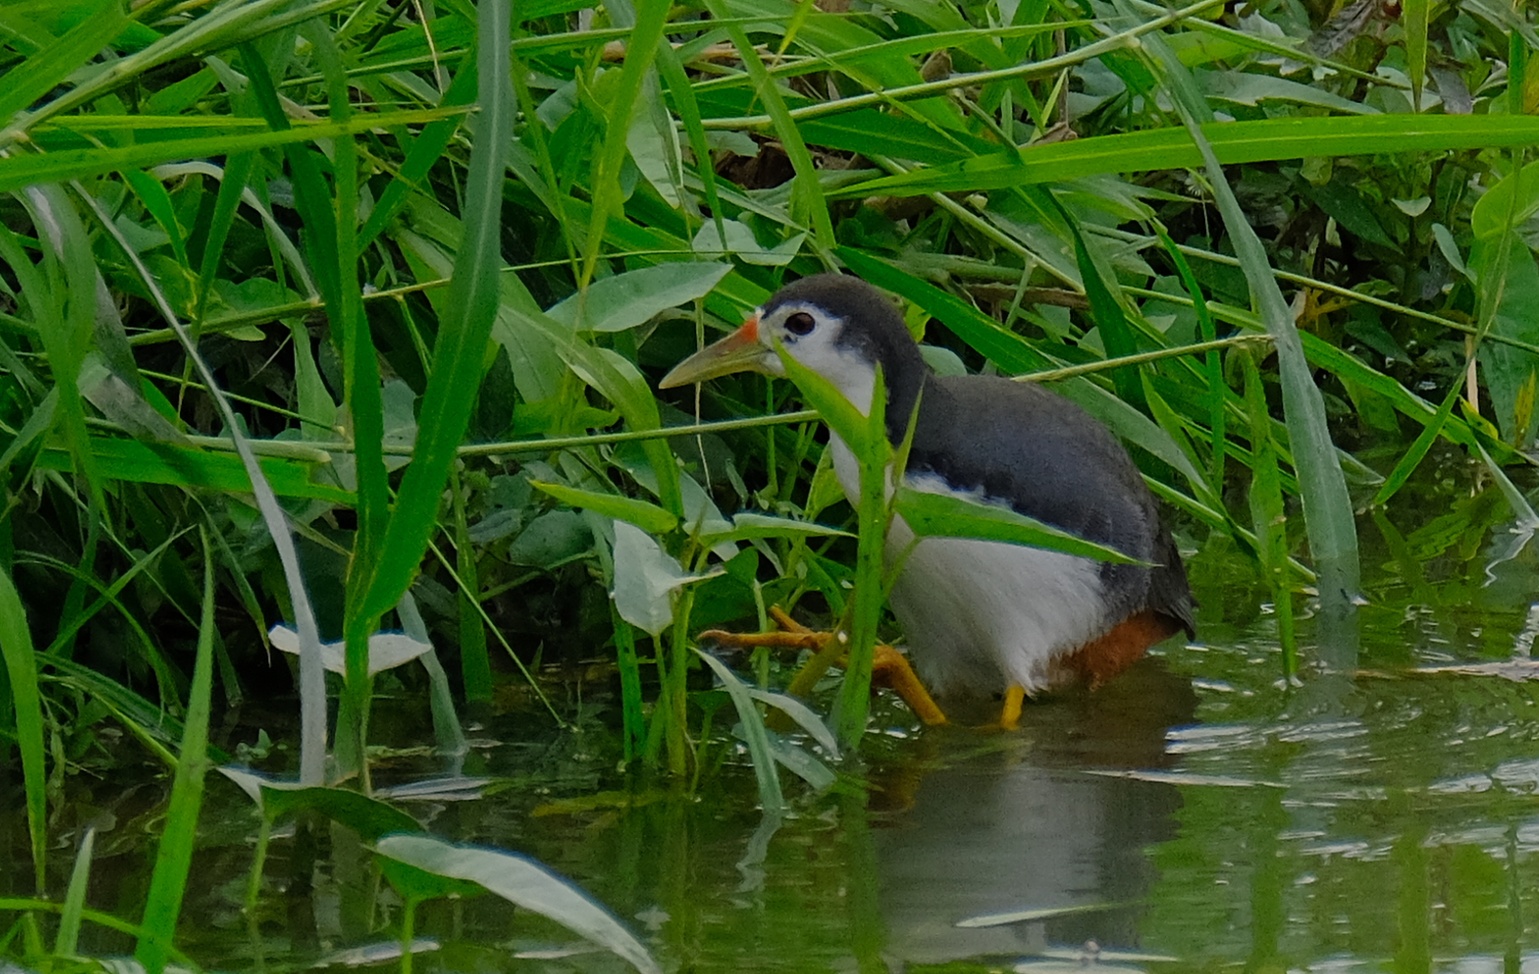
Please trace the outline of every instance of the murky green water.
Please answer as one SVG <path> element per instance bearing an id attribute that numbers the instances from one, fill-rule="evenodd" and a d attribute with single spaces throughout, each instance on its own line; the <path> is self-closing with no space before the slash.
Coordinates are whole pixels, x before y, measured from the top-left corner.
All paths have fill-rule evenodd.
<path id="1" fill-rule="evenodd" d="M 1111 970 L 1539 971 L 1539 686 L 1527 664 L 1539 618 L 1539 545 L 1509 532 L 1501 499 L 1489 493 L 1432 504 L 1433 517 L 1363 520 L 1368 597 L 1358 673 L 1309 677 L 1296 689 L 1283 689 L 1272 624 L 1242 565 L 1221 551 L 1194 559 L 1204 645 L 1170 649 L 1100 693 L 1033 705 L 1016 735 L 948 728 L 916 734 L 900 708 L 877 707 L 892 729 L 869 749 L 867 773 L 821 796 L 798 793 L 794 813 L 776 825 L 755 812 L 752 775 L 723 744 L 707 754 L 730 764 L 691 800 L 618 777 L 606 733 L 594 727 L 565 736 L 528 717 L 485 725 L 463 771 L 495 780 L 496 795 L 465 801 L 438 795 L 402 804 L 437 835 L 525 852 L 576 880 L 630 924 L 669 971 L 988 971 Z M 399 904 L 377 879 L 366 851 L 338 828 L 316 849 L 318 883 L 308 892 L 288 887 L 300 850 L 281 836 L 274 843 L 257 918 L 239 912 L 257 817 L 234 787 L 214 781 L 182 946 L 193 957 L 226 969 L 283 969 L 386 940 Z M 426 906 L 417 928 L 439 948 L 418 958 L 418 970 L 621 971 L 619 960 L 580 949 L 566 932 L 489 899 Z M 161 786 L 89 781 L 86 800 L 56 822 L 61 863 L 80 820 L 105 821 L 91 905 L 134 917 L 153 853 L 143 842 Z M 380 783 L 394 785 L 435 773 L 432 759 L 396 757 L 381 764 Z M 128 951 L 128 942 L 97 931 L 92 951 Z"/>

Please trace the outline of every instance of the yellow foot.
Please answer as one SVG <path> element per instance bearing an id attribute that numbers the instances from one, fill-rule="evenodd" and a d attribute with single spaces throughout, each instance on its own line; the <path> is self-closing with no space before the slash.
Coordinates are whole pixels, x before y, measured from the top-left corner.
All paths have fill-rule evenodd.
<path id="1" fill-rule="evenodd" d="M 947 723 L 947 719 L 904 656 L 889 645 L 879 644 L 875 647 L 873 661 L 873 683 L 878 681 L 896 691 L 920 720 L 929 727 Z"/>
<path id="2" fill-rule="evenodd" d="M 889 645 L 879 643 L 873 652 L 873 683 L 891 687 L 926 725 L 946 724 L 946 717 L 912 669 L 906 658 Z M 754 634 L 734 633 L 721 630 L 708 630 L 699 634 L 698 640 L 741 649 L 764 647 L 814 650 L 820 653 L 834 637 L 834 633 L 814 631 L 795 621 L 778 606 L 771 606 L 769 613 L 779 628 L 775 631 Z M 790 683 L 792 693 L 804 693 L 821 675 L 828 662 L 819 665 L 815 656 Z M 836 662 L 844 666 L 846 659 L 842 654 Z M 815 673 L 808 672 L 816 667 Z"/>
<path id="3" fill-rule="evenodd" d="M 1006 731 L 1013 731 L 1018 728 L 1025 696 L 1025 689 L 1019 685 L 1011 685 L 1005 692 L 1003 705 L 999 723 L 1000 729 Z"/>

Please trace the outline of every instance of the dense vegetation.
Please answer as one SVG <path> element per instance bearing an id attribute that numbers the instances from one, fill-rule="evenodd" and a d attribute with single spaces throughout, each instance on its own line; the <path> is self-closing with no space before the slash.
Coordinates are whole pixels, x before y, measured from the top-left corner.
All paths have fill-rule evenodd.
<path id="1" fill-rule="evenodd" d="M 1137 0 L 830 3 L 748 0 L 659 3 L 265 0 L 242 3 L 21 0 L 0 10 L 0 470 L 8 502 L 0 528 L 0 767 L 17 769 L 29 816 L 39 890 L 59 891 L 60 873 L 44 864 L 46 804 L 65 775 L 119 763 L 108 725 L 175 769 L 193 818 L 211 705 L 299 692 L 308 699 L 302 781 L 321 783 L 325 717 L 319 654 L 275 655 L 271 643 L 344 642 L 332 759 L 367 788 L 370 634 L 399 627 L 444 657 L 379 679 L 486 707 L 500 686 L 546 688 L 541 669 L 601 661 L 617 760 L 687 778 L 733 742 L 710 730 L 724 701 L 691 641 L 707 625 L 763 623 L 770 604 L 836 619 L 849 599 L 854 528 L 791 383 L 721 379 L 696 396 L 655 394 L 659 374 L 794 276 L 846 268 L 900 296 L 936 367 L 1041 375 L 1126 437 L 1189 547 L 1229 546 L 1246 554 L 1276 606 L 1290 676 L 1294 599 L 1318 597 L 1320 661 L 1350 661 L 1358 565 L 1353 510 L 1386 504 L 1441 438 L 1483 463 L 1526 526 L 1536 521 L 1509 475 L 1531 463 L 1539 357 L 1539 273 L 1532 257 L 1539 179 L 1524 150 L 1539 139 L 1531 15 L 1496 0 L 1158 6 Z M 748 687 L 710 660 L 742 717 L 767 806 L 781 800 L 771 751 L 820 783 L 825 765 L 761 726 Z M 170 926 L 141 940 L 141 959 L 163 961 Z M 779 664 L 759 657 L 737 669 L 766 681 Z M 754 690 L 805 725 L 817 718 Z M 174 925 L 176 893 L 155 903 Z"/>

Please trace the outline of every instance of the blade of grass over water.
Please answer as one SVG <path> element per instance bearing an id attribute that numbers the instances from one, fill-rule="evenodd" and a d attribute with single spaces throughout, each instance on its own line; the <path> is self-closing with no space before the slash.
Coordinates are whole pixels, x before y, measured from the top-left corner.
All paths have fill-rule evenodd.
<path id="1" fill-rule="evenodd" d="M 14 721 L 22 773 L 28 831 L 36 887 L 41 894 L 45 889 L 47 794 L 45 767 L 44 725 L 36 661 L 25 609 L 8 572 L 0 571 L 0 652 L 4 655 L 11 696 L 11 714 Z"/>
<path id="2" fill-rule="evenodd" d="M 355 618 L 376 619 L 394 606 L 416 573 L 437 518 L 440 495 L 474 401 L 469 392 L 479 386 L 484 349 L 496 314 L 500 268 L 501 184 L 512 127 L 512 91 L 507 79 L 511 67 L 504 42 L 487 44 L 479 54 L 478 133 L 466 185 L 465 232 L 458 251 L 433 358 L 433 368 L 423 399 L 414 459 L 402 483 L 377 564 L 369 575 L 359 576 L 358 583 L 366 582 L 366 594 L 354 611 Z M 511 25 L 507 0 L 491 0 L 478 7 L 478 28 L 482 38 L 507 38 Z"/>
<path id="3" fill-rule="evenodd" d="M 1302 343 L 1287 304 L 1277 286 L 1266 252 L 1238 203 L 1202 126 L 1212 115 L 1195 91 L 1189 74 L 1162 43 L 1148 45 L 1168 79 L 1188 132 L 1202 155 L 1211 188 L 1253 297 L 1278 355 L 1285 416 L 1306 514 L 1306 528 L 1318 573 L 1321 604 L 1321 645 L 1332 667 L 1349 671 L 1357 657 L 1356 603 L 1360 588 L 1357 539 L 1351 503 L 1326 421 L 1323 402 L 1309 370 Z"/>
<path id="4" fill-rule="evenodd" d="M 146 900 L 135 957 L 148 971 L 159 972 L 166 967 L 188 882 L 202 801 L 205 774 L 211 765 L 208 755 L 208 730 L 211 710 L 215 597 L 213 565 L 207 540 L 204 536 L 203 613 L 199 628 L 197 655 L 189 696 L 187 716 L 165 823 Z"/>
<path id="5" fill-rule="evenodd" d="M 1287 524 L 1284 510 L 1278 457 L 1272 437 L 1271 420 L 1260 373 L 1253 355 L 1243 355 L 1241 361 L 1244 373 L 1246 403 L 1249 410 L 1253 476 L 1249 491 L 1252 525 L 1257 540 L 1260 559 L 1272 598 L 1282 656 L 1284 678 L 1292 682 L 1298 675 L 1297 642 L 1294 627 L 1293 596 L 1289 582 Z"/>
<path id="6" fill-rule="evenodd" d="M 62 907 L 59 928 L 55 937 L 54 953 L 63 956 L 76 955 L 95 843 L 96 829 L 88 826 L 80 839 L 73 868 Z"/>
<path id="7" fill-rule="evenodd" d="M 319 657 L 320 637 L 299 565 L 297 552 L 285 517 L 232 408 L 187 329 L 170 304 L 154 275 L 115 229 L 94 198 L 77 189 L 77 195 L 86 203 L 102 226 L 114 240 L 146 288 L 158 313 L 174 332 L 221 415 L 245 469 L 262 519 L 278 552 L 301 644 L 300 685 L 302 723 L 301 742 L 301 780 L 318 782 L 322 779 L 326 740 L 324 676 Z"/>
<path id="8" fill-rule="evenodd" d="M 758 785 L 760 805 L 766 815 L 781 815 L 787 808 L 763 716 L 759 711 L 746 685 L 724 665 L 709 654 L 697 649 L 696 653 L 708 666 L 727 691 L 737 712 Z"/>

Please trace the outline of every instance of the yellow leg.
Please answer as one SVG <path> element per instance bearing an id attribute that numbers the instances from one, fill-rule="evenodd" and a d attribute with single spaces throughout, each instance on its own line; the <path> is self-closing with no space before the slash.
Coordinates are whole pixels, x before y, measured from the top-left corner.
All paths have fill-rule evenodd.
<path id="1" fill-rule="evenodd" d="M 1011 685 L 1005 692 L 1000 721 L 1001 730 L 1012 731 L 1017 729 L 1021 715 L 1025 694 L 1024 688 L 1019 685 Z"/>
<path id="2" fill-rule="evenodd" d="M 873 679 L 879 677 L 903 699 L 924 724 L 931 726 L 945 724 L 947 719 L 904 656 L 887 644 L 878 644 L 875 648 L 873 663 Z"/>
<path id="3" fill-rule="evenodd" d="M 699 634 L 699 641 L 747 649 L 762 647 L 809 649 L 819 652 L 792 680 L 788 690 L 793 696 L 805 695 L 818 680 L 831 662 L 845 663 L 842 654 L 835 660 L 824 655 L 834 634 L 814 631 L 795 621 L 778 606 L 771 606 L 769 613 L 778 627 L 778 631 L 754 634 L 734 633 L 718 630 L 708 630 Z M 946 717 L 912 669 L 906 658 L 890 646 L 878 644 L 874 651 L 873 676 L 892 688 L 927 726 L 947 723 Z"/>

